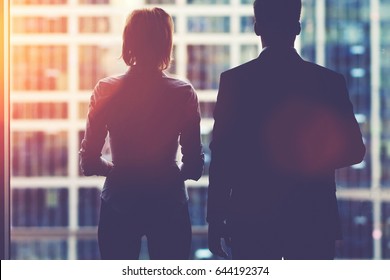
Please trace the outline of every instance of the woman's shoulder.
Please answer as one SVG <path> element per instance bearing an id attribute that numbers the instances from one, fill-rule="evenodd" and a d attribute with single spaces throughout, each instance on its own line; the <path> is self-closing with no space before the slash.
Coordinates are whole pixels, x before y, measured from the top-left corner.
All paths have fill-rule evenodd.
<path id="1" fill-rule="evenodd" d="M 196 93 L 191 83 L 187 80 L 183 78 L 180 78 L 170 74 L 171 75 L 168 75 L 164 74 L 164 79 L 168 86 L 176 92 L 181 92 L 186 93 L 191 95 Z"/>
<path id="2" fill-rule="evenodd" d="M 109 97 L 111 96 L 120 89 L 124 82 L 125 74 L 120 74 L 116 75 L 108 76 L 99 80 L 96 85 L 93 91 L 93 96 L 96 102 L 110 99 Z"/>

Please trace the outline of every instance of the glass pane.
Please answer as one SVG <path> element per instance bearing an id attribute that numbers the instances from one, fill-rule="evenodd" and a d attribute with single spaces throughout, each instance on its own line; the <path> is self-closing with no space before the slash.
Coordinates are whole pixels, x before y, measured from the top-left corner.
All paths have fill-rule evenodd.
<path id="1" fill-rule="evenodd" d="M 63 17 L 23 17 L 19 16 L 13 18 L 12 33 L 17 34 L 29 34 L 50 33 L 67 33 L 67 18 Z"/>
<path id="2" fill-rule="evenodd" d="M 104 58 L 108 53 L 108 49 L 104 47 L 96 46 L 79 46 L 79 78 L 79 89 L 84 90 L 92 90 L 100 79 L 108 76 L 107 70 L 104 66 Z"/>
<path id="3" fill-rule="evenodd" d="M 25 46 L 15 45 L 12 49 L 12 60 L 13 62 L 11 83 L 13 91 L 22 91 L 27 90 L 31 91 L 52 90 L 65 90 L 67 87 L 68 72 L 67 65 L 68 50 L 66 46 L 55 46 L 51 45 L 39 46 Z"/>
<path id="4" fill-rule="evenodd" d="M 240 32 L 243 33 L 253 33 L 254 31 L 254 21 L 255 21 L 253 16 L 245 16 L 240 18 Z"/>
<path id="5" fill-rule="evenodd" d="M 190 4 L 229 4 L 230 2 L 230 0 L 187 0 L 187 3 Z"/>
<path id="6" fill-rule="evenodd" d="M 66 176 L 68 173 L 68 153 L 67 132 L 63 131 L 56 132 L 32 131 L 15 131 L 12 135 L 12 153 L 11 157 L 12 167 L 12 176 L 22 177 L 41 176 Z"/>
<path id="7" fill-rule="evenodd" d="M 188 20 L 188 32 L 193 33 L 191 32 L 198 33 L 223 33 L 230 32 L 230 21 L 229 17 L 189 17 Z"/>
<path id="8" fill-rule="evenodd" d="M 371 202 L 364 202 L 341 200 L 339 202 L 339 206 L 343 236 L 343 240 L 337 249 L 336 254 L 338 258 L 349 259 L 370 259 L 373 257 L 372 252 L 373 246 L 372 233 L 373 227 L 372 204 Z"/>
<path id="9" fill-rule="evenodd" d="M 69 209 L 68 202 L 68 188 L 33 188 L 30 186 L 27 188 L 14 188 L 12 191 L 12 227 L 64 227 L 68 226 L 68 213 Z"/>
<path id="10" fill-rule="evenodd" d="M 80 18 L 79 19 L 79 33 L 105 33 L 109 32 L 110 28 L 110 24 L 109 19 L 108 17 L 82 17 Z"/>
<path id="11" fill-rule="evenodd" d="M 78 198 L 79 196 L 78 209 L 78 218 L 79 226 L 97 226 L 99 218 L 100 200 L 100 189 L 95 187 L 86 188 L 84 187 L 79 189 Z"/>
<path id="12" fill-rule="evenodd" d="M 31 260 L 35 260 L 39 259 L 44 260 L 61 260 L 68 259 L 67 241 L 63 240 L 44 238 L 46 239 L 34 240 L 29 239 L 23 240 L 17 240 L 11 242 L 11 255 L 12 259 Z"/>
<path id="13" fill-rule="evenodd" d="M 175 0 L 145 0 L 145 4 L 175 4 Z"/>
<path id="14" fill-rule="evenodd" d="M 195 88 L 196 89 L 218 89 L 219 79 L 220 73 L 228 69 L 230 62 L 230 50 L 229 46 L 223 45 L 189 45 L 187 48 L 188 57 L 187 68 L 187 76 Z"/>
<path id="15" fill-rule="evenodd" d="M 12 107 L 12 118 L 16 120 L 17 119 L 68 119 L 68 104 L 63 102 L 59 103 L 50 103 L 46 102 L 30 103 L 27 102 L 23 103 L 14 103 Z"/>

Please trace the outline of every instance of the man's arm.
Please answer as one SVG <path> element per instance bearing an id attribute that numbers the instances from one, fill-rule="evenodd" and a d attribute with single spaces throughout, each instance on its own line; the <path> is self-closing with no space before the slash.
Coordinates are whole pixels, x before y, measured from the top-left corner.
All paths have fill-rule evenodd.
<path id="1" fill-rule="evenodd" d="M 363 142 L 362 136 L 359 125 L 356 120 L 354 113 L 352 104 L 350 100 L 346 83 L 344 76 L 340 75 L 336 84 L 337 85 L 336 92 L 338 100 L 335 104 L 337 108 L 340 124 L 339 130 L 342 132 L 343 136 L 341 139 L 343 148 L 337 159 L 334 163 L 336 169 L 349 166 L 355 164 L 359 163 L 363 160 L 366 150 L 365 146 Z"/>
<path id="2" fill-rule="evenodd" d="M 211 152 L 211 160 L 209 172 L 208 202 L 207 205 L 207 220 L 209 224 L 209 247 L 211 252 L 222 257 L 227 257 L 226 253 L 222 250 L 221 243 L 221 238 L 229 239 L 225 224 L 228 213 L 228 207 L 231 191 L 231 180 L 229 180 L 229 175 L 232 171 L 230 167 L 232 163 L 232 159 L 228 156 L 232 154 L 232 147 L 231 143 L 234 124 L 234 105 L 231 82 L 223 73 L 220 79 L 220 84 L 216 106 L 214 112 L 214 118 L 215 120 L 210 148 Z"/>

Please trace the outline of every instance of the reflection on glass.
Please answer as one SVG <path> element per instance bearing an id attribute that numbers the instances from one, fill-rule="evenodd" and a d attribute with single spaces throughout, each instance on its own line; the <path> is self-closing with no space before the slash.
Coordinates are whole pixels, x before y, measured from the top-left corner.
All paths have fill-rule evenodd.
<path id="1" fill-rule="evenodd" d="M 36 176 L 66 176 L 68 173 L 67 167 L 68 163 L 68 153 L 67 132 L 63 131 L 58 132 L 30 131 L 15 131 L 12 135 L 12 175 L 25 177 Z"/>
<path id="2" fill-rule="evenodd" d="M 188 78 L 196 89 L 218 89 L 219 79 L 220 73 L 221 73 L 229 68 L 230 60 L 230 47 L 225 45 L 189 45 L 187 48 L 188 57 L 187 68 L 187 76 Z"/>

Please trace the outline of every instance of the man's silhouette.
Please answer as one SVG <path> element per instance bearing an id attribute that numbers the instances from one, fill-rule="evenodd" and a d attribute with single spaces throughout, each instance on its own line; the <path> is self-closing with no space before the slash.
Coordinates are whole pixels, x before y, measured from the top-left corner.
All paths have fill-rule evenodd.
<path id="1" fill-rule="evenodd" d="M 258 0 L 254 2 L 255 21 L 255 33 L 260 37 L 264 48 L 258 58 L 222 73 L 217 102 L 214 114 L 215 122 L 212 141 L 210 146 L 212 153 L 208 198 L 209 248 L 215 255 L 227 256 L 220 244 L 222 237 L 231 244 L 233 259 L 334 259 L 335 240 L 341 237 L 336 197 L 335 170 L 344 167 L 361 162 L 365 153 L 365 149 L 343 76 L 320 66 L 304 61 L 293 48 L 295 39 L 300 32 L 300 22 L 301 0 Z"/>

